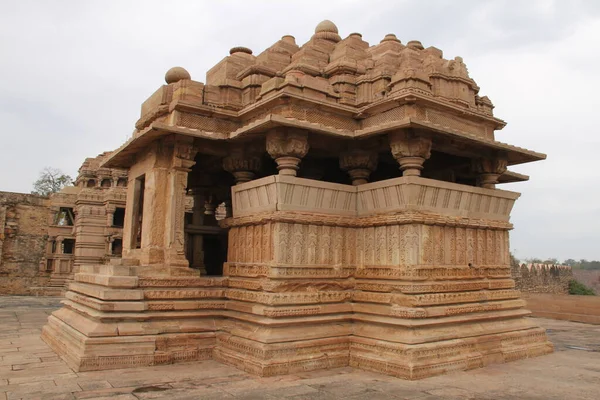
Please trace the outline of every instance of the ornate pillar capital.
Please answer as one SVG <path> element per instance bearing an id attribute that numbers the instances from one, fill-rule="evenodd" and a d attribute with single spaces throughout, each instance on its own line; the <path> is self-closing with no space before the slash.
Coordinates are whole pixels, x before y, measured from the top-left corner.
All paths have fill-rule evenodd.
<path id="1" fill-rule="evenodd" d="M 280 175 L 296 176 L 302 158 L 307 154 L 309 149 L 308 136 L 305 131 L 297 130 L 288 130 L 277 129 L 267 132 L 266 145 L 267 151 L 277 164 Z"/>
<path id="2" fill-rule="evenodd" d="M 496 184 L 498 183 L 498 179 L 507 169 L 507 161 L 506 157 L 498 157 L 494 158 L 481 158 L 473 160 L 472 165 L 474 172 L 478 175 L 477 180 L 477 185 L 483 188 L 494 189 Z"/>
<path id="3" fill-rule="evenodd" d="M 223 159 L 223 168 L 234 176 L 236 185 L 253 180 L 256 176 L 256 172 L 260 170 L 262 161 L 261 158 L 261 152 L 254 146 L 235 145 L 237 146 L 231 148 L 229 155 Z"/>
<path id="4" fill-rule="evenodd" d="M 432 142 L 430 138 L 417 135 L 413 130 L 402 130 L 389 134 L 389 141 L 392 154 L 399 164 L 404 176 L 420 176 L 424 161 L 430 158 Z"/>
<path id="5" fill-rule="evenodd" d="M 375 151 L 371 151 L 360 149 L 352 149 L 341 154 L 339 161 L 340 168 L 347 171 L 352 181 L 352 184 L 356 186 L 358 185 L 367 183 L 370 175 L 377 167 L 378 157 L 377 153 Z"/>

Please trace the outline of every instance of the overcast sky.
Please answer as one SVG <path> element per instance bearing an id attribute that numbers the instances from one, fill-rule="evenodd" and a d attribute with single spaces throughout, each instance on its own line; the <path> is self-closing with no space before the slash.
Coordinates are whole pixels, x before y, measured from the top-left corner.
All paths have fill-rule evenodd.
<path id="1" fill-rule="evenodd" d="M 549 154 L 546 161 L 513 167 L 515 171 L 531 175 L 529 182 L 501 186 L 522 193 L 513 211 L 512 249 L 518 257 L 600 259 L 600 176 L 598 169 L 600 95 L 600 1 L 466 1 L 332 1 L 108 1 L 54 1 L 0 0 L 0 191 L 29 192 L 40 170 L 47 166 L 57 167 L 74 177 L 83 159 L 120 146 L 132 132 L 143 101 L 164 82 L 164 74 L 171 66 L 184 66 L 195 80 L 203 81 L 207 70 L 228 54 L 229 48 L 241 45 L 251 48 L 256 55 L 285 34 L 292 34 L 300 45 L 306 42 L 321 19 L 330 19 L 336 23 L 342 37 L 357 31 L 371 44 L 376 44 L 388 33 L 394 33 L 405 43 L 414 39 L 443 50 L 445 58 L 463 57 L 472 77 L 495 104 L 495 115 L 509 123 L 497 136 L 498 140 Z"/>

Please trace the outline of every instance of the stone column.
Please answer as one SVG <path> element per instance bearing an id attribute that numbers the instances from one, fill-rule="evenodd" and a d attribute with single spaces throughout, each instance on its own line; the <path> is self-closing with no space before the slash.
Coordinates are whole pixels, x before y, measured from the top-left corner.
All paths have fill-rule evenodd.
<path id="1" fill-rule="evenodd" d="M 167 195 L 166 207 L 165 230 L 165 262 L 168 266 L 179 267 L 188 267 L 189 263 L 185 256 L 185 234 L 184 230 L 185 214 L 185 200 L 188 174 L 195 163 L 193 160 L 196 152 L 193 147 L 193 138 L 183 137 L 177 137 L 174 141 L 171 165 L 169 169 L 167 182 L 168 186 L 165 191 Z"/>
<path id="2" fill-rule="evenodd" d="M 377 167 L 378 157 L 377 152 L 358 149 L 352 149 L 341 154 L 339 162 L 340 168 L 347 171 L 352 181 L 352 185 L 356 186 L 367 183 L 370 175 Z"/>
<path id="3" fill-rule="evenodd" d="M 494 189 L 496 184 L 498 183 L 498 179 L 507 169 L 507 159 L 503 157 L 496 158 L 482 158 L 473 160 L 473 169 L 477 176 L 477 185 L 483 188 Z"/>
<path id="4" fill-rule="evenodd" d="M 267 151 L 277 164 L 277 168 L 280 175 L 296 176 L 302 158 L 308 153 L 309 147 L 307 138 L 308 136 L 305 131 L 297 130 L 291 130 L 275 129 L 268 132 L 266 143 Z"/>
<path id="5" fill-rule="evenodd" d="M 399 164 L 404 176 L 420 176 L 425 160 L 429 159 L 432 143 L 431 139 L 417 135 L 413 130 L 402 130 L 401 131 L 390 133 L 389 138 L 390 146 L 392 154 Z"/>
<path id="6" fill-rule="evenodd" d="M 256 147 L 251 145 L 248 148 L 243 145 L 237 145 L 230 150 L 230 155 L 223 159 L 223 168 L 234 176 L 236 185 L 242 183 L 250 181 L 254 179 L 261 166 L 261 155 L 259 151 L 257 151 Z"/>
<path id="7" fill-rule="evenodd" d="M 115 210 L 116 212 L 116 206 L 112 205 L 107 205 L 106 208 L 106 224 L 109 228 L 110 227 L 113 225 L 113 221 Z"/>

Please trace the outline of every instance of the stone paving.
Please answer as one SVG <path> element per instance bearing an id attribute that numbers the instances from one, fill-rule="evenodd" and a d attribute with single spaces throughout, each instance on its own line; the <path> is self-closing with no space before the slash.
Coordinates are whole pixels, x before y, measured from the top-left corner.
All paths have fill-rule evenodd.
<path id="1" fill-rule="evenodd" d="M 75 373 L 40 340 L 39 335 L 48 315 L 59 306 L 59 298 L 0 297 L 0 400 L 15 399 L 113 399 L 117 400 L 154 399 L 344 399 L 417 399 L 421 400 L 442 399 L 600 399 L 600 326 L 545 319 L 535 319 L 546 328 L 557 351 L 551 355 L 416 381 L 407 381 L 373 373 L 347 368 L 304 373 L 281 377 L 259 378 L 214 361 L 119 370 Z"/>

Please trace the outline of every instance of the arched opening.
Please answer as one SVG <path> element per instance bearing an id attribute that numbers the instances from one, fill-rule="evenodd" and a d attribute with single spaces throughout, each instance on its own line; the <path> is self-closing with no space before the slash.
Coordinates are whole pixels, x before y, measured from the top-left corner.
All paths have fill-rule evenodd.
<path id="1" fill-rule="evenodd" d="M 101 187 L 104 188 L 110 188 L 112 185 L 112 181 L 109 179 L 103 179 L 101 182 Z"/>
<path id="2" fill-rule="evenodd" d="M 96 180 L 92 179 L 89 179 L 87 182 L 86 187 L 91 188 L 95 187 L 96 185 Z"/>

